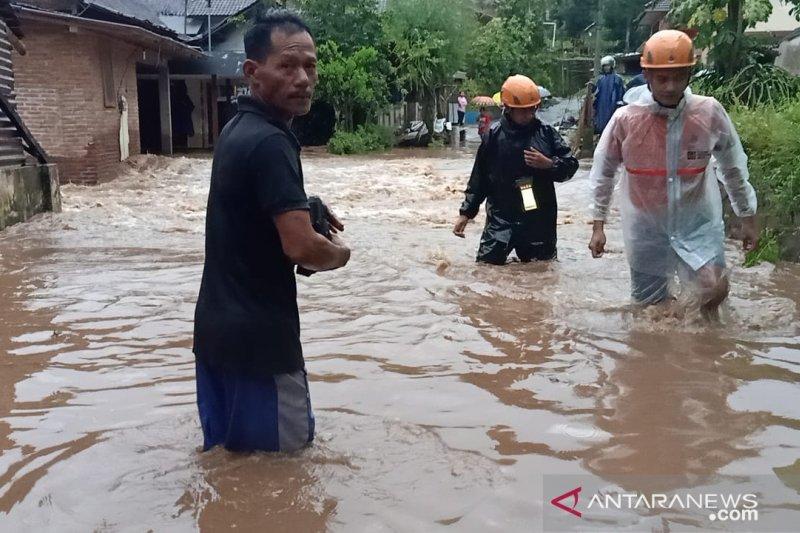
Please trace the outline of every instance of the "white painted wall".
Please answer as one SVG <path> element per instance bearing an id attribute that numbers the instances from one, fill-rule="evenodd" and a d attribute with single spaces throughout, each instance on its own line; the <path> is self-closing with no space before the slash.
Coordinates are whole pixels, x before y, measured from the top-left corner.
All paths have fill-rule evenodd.
<path id="1" fill-rule="evenodd" d="M 214 42 L 212 37 L 212 47 L 214 52 L 227 51 L 244 52 L 244 35 L 247 29 L 245 25 L 240 25 L 231 31 L 223 41 Z"/>
<path id="2" fill-rule="evenodd" d="M 769 19 L 765 22 L 757 23 L 755 27 L 746 31 L 746 33 L 779 33 L 788 34 L 800 27 L 800 24 L 794 16 L 790 14 L 791 5 L 787 5 L 780 0 L 771 0 L 773 11 Z"/>

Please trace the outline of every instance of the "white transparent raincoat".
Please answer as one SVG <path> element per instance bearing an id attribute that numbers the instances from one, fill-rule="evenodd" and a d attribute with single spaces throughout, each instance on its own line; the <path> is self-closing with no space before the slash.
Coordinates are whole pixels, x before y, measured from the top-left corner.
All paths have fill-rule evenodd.
<path id="1" fill-rule="evenodd" d="M 696 272 L 707 264 L 724 265 L 723 245 L 724 237 L 721 196 L 717 180 L 724 185 L 736 216 L 754 216 L 758 207 L 755 192 L 748 180 L 747 158 L 733 124 L 721 104 L 712 98 L 694 95 L 688 89 L 677 108 L 666 108 L 656 102 L 649 91 L 644 92 L 629 105 L 617 111 L 603 133 L 595 153 L 590 178 L 592 186 L 594 219 L 605 221 L 614 191 L 616 170 L 622 165 L 619 201 L 627 254 L 632 271 L 653 276 L 672 277 L 675 272 Z"/>

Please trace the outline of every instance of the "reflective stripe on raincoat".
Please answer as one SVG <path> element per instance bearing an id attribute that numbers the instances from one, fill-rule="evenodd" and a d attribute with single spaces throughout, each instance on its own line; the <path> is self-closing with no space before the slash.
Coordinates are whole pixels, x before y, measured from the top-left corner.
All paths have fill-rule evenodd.
<path id="1" fill-rule="evenodd" d="M 717 180 L 723 183 L 736 216 L 754 216 L 758 207 L 755 192 L 748 180 L 747 159 L 735 128 L 721 104 L 712 98 L 694 95 L 688 89 L 677 108 L 666 108 L 657 103 L 649 92 L 615 114 L 603 134 L 595 153 L 590 178 L 592 185 L 594 220 L 606 220 L 613 193 L 617 169 L 623 164 L 620 204 L 627 252 L 632 270 L 662 276 L 675 268 L 670 259 L 677 256 L 695 271 L 722 254 L 724 237 L 721 196 Z M 717 172 L 710 168 L 712 156 L 717 160 Z"/>

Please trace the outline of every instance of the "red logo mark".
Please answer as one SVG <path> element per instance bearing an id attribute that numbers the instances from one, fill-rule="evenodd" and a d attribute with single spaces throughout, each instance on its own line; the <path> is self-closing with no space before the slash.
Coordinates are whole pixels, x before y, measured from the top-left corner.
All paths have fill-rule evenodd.
<path id="1" fill-rule="evenodd" d="M 578 487 L 551 500 L 551 504 L 561 509 L 578 517 L 582 517 L 582 513 L 576 509 L 579 501 L 579 495 L 583 487 Z M 570 497 L 574 499 L 571 507 L 568 507 L 560 502 Z"/>

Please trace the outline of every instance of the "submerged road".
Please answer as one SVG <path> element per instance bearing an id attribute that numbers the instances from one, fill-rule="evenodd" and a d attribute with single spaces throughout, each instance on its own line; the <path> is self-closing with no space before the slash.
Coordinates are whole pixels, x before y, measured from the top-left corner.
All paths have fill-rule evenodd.
<path id="1" fill-rule="evenodd" d="M 93 187 L 64 186 L 64 213 L 43 215 L 0 233 L 0 524 L 2 531 L 255 531 L 535 531 L 597 526 L 616 531 L 696 531 L 734 526 L 709 522 L 707 510 L 685 509 L 593 512 L 587 509 L 590 486 L 625 492 L 758 492 L 759 523 L 737 525 L 748 530 L 778 531 L 797 524 L 800 483 L 800 268 L 795 264 L 741 269 L 742 257 L 734 241 L 727 246 L 733 289 L 720 325 L 707 325 L 678 309 L 635 310 L 629 306 L 629 281 L 617 215 L 611 220 L 608 257 L 594 261 L 586 248 L 589 236 L 587 168 L 559 188 L 559 262 L 491 267 L 473 263 L 481 222 L 469 225 L 466 241 L 453 237 L 451 228 L 472 163 L 470 151 L 396 151 L 382 156 L 339 158 L 313 152 L 305 154 L 307 190 L 326 199 L 343 218 L 354 258 L 345 269 L 299 280 L 303 338 L 318 432 L 314 446 L 294 456 L 232 455 L 220 450 L 200 454 L 201 433 L 196 415 L 191 335 L 193 311 L 202 269 L 204 218 L 211 160 L 141 157 L 115 182 Z M 581 520 L 550 505 L 550 500 L 576 485 L 584 486 Z"/>

